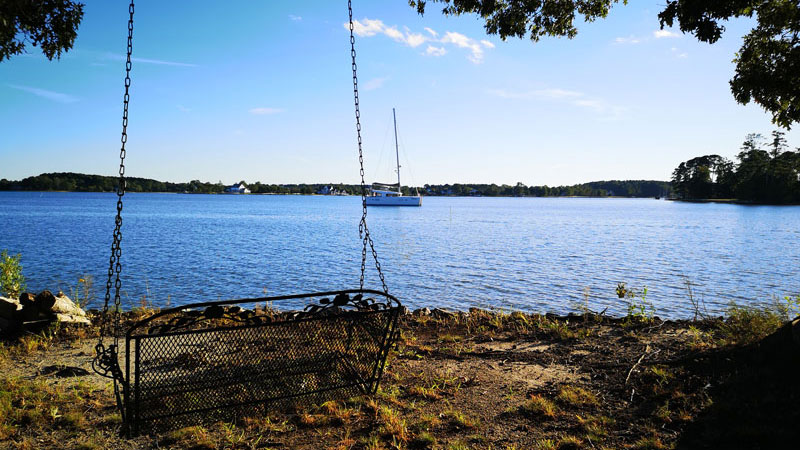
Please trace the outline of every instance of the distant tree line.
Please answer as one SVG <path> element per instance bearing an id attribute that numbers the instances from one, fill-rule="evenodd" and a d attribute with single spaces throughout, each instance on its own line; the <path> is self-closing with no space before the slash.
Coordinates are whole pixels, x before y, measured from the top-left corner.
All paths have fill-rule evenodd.
<path id="1" fill-rule="evenodd" d="M 111 192 L 115 192 L 118 184 L 118 177 L 72 173 L 49 173 L 28 177 L 18 181 L 12 181 L 4 179 L 0 179 L 0 190 L 47 191 Z M 178 192 L 201 193 L 214 193 L 221 192 L 225 188 L 221 182 L 213 184 L 195 180 L 185 183 L 172 183 L 143 178 L 129 177 L 126 181 L 126 190 L 130 192 Z"/>
<path id="2" fill-rule="evenodd" d="M 631 180 L 629 181 L 602 181 L 566 186 L 527 186 L 520 182 L 515 185 L 479 184 L 460 184 L 426 185 L 422 187 L 402 187 L 404 194 L 409 195 L 418 193 L 428 196 L 518 196 L 552 197 L 559 196 L 583 196 L 602 197 L 611 196 L 634 197 L 656 197 L 669 195 L 671 191 L 670 182 L 645 180 Z M 19 181 L 0 180 L 0 191 L 16 190 L 29 191 L 68 191 L 91 192 L 115 192 L 118 181 L 118 177 L 70 173 L 48 173 L 25 178 Z M 216 193 L 222 193 L 226 186 L 221 182 L 211 183 L 194 180 L 184 183 L 174 183 L 142 178 L 126 178 L 127 192 Z M 242 180 L 237 184 L 245 184 L 253 194 L 312 194 L 320 192 L 325 186 L 336 192 L 346 192 L 350 194 L 360 194 L 360 185 L 330 183 L 324 184 L 268 184 L 259 182 L 251 183 Z"/>
<path id="3" fill-rule="evenodd" d="M 733 199 L 750 202 L 778 204 L 800 203 L 800 148 L 790 151 L 783 131 L 772 131 L 771 140 L 766 142 L 760 134 L 748 134 L 740 149 L 736 162 L 715 154 L 697 157 L 681 163 L 674 171 L 672 177 L 672 184 L 676 197 L 683 199 Z"/>
<path id="4" fill-rule="evenodd" d="M 571 196 L 602 197 L 614 196 L 625 197 L 660 197 L 669 195 L 671 191 L 670 182 L 650 180 L 634 180 L 620 181 L 614 180 L 592 182 L 567 186 L 527 186 L 520 182 L 513 186 L 509 185 L 485 184 L 464 184 L 426 185 L 419 191 L 426 195 L 451 196 L 467 196 L 544 197 Z"/>

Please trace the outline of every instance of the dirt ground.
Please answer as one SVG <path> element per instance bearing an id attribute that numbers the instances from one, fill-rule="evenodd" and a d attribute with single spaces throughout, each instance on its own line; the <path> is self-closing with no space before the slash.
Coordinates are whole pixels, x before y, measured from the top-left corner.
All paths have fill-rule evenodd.
<path id="1" fill-rule="evenodd" d="M 403 317 L 399 341 L 390 356 L 378 394 L 342 399 L 261 414 L 231 423 L 207 423 L 129 440 L 119 436 L 121 425 L 108 380 L 93 374 L 90 364 L 96 342 L 93 329 L 64 329 L 54 334 L 23 335 L 5 341 L 0 352 L 0 448 L 27 449 L 181 448 L 282 449 L 480 448 L 489 449 L 526 449 L 799 448 L 794 435 L 799 418 L 798 351 L 792 339 L 791 326 L 744 343 L 731 341 L 729 327 L 721 320 L 666 322 L 658 320 L 611 319 L 594 315 L 562 317 L 497 313 L 475 310 L 469 313 Z M 59 372 L 63 367 L 85 369 L 87 374 Z"/>

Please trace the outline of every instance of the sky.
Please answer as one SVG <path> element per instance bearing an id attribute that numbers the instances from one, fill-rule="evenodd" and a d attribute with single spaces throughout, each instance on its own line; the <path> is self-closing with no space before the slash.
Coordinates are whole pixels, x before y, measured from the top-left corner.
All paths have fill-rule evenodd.
<path id="1" fill-rule="evenodd" d="M 752 23 L 749 19 L 730 21 L 722 41 L 710 46 L 676 30 L 659 30 L 657 14 L 663 1 L 644 0 L 614 7 L 606 20 L 580 24 L 577 38 L 545 38 L 538 43 L 487 35 L 478 16 L 445 17 L 434 3 L 422 17 L 404 0 L 353 1 L 367 183 L 393 180 L 392 108 L 397 108 L 402 184 L 477 183 L 559 185 L 611 179 L 668 179 L 679 162 L 713 152 L 733 159 L 747 132 L 771 133 L 770 116 L 755 105 L 736 104 L 727 85 L 734 72 L 733 59 Z M 127 167 L 126 175 L 178 182 L 198 180 L 230 184 L 240 180 L 270 183 L 355 183 L 359 181 L 346 1 L 140 1 L 136 4 Z M 0 64 L 0 178 L 18 179 L 47 172 L 74 172 L 115 175 L 118 165 L 127 24 L 127 2 L 88 0 L 74 49 L 51 63 L 35 48 Z M 786 134 L 792 147 L 800 146 L 800 131 Z"/>

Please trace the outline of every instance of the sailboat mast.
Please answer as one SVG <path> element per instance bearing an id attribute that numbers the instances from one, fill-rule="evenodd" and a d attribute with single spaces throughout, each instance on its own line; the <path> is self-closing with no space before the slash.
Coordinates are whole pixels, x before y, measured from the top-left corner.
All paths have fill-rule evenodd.
<path id="1" fill-rule="evenodd" d="M 398 193 L 401 193 L 400 176 L 399 152 L 399 151 L 396 122 L 396 115 L 395 108 L 393 108 L 394 136 L 395 134 L 396 157 L 397 169 L 397 173 Z"/>

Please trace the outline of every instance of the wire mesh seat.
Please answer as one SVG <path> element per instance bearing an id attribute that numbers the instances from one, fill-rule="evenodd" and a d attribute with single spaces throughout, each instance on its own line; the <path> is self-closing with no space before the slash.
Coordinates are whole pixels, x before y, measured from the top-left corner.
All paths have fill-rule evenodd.
<path id="1" fill-rule="evenodd" d="M 125 374 L 121 408 L 129 435 L 193 424 L 235 419 L 271 407 L 305 400 L 310 397 L 339 398 L 376 392 L 395 332 L 401 304 L 394 296 L 377 291 L 349 290 L 264 298 L 211 302 L 191 305 L 193 309 L 177 308 L 162 311 L 137 323 L 127 331 L 125 346 Z M 246 310 L 237 305 L 265 302 L 270 306 L 264 310 Z M 301 309 L 296 307 L 304 301 L 314 302 Z"/>

